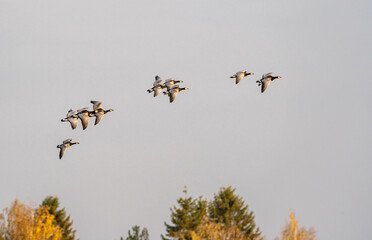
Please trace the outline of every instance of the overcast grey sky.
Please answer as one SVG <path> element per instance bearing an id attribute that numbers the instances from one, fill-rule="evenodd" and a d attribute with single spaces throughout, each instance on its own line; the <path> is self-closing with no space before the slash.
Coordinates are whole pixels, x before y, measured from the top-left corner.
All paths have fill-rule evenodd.
<path id="1" fill-rule="evenodd" d="M 6 208 L 16 197 L 22 201 L 39 203 L 48 195 L 59 196 L 62 205 L 72 217 L 79 238 L 83 240 L 120 239 L 135 224 L 148 228 L 151 239 L 157 239 L 165 232 L 164 221 L 169 222 L 170 208 L 182 194 L 183 186 L 187 185 L 190 195 L 212 198 L 221 186 L 232 185 L 255 213 L 257 224 L 269 240 L 279 235 L 292 207 L 300 224 L 307 227 L 314 226 L 320 239 L 368 239 L 372 224 L 371 98 L 372 54 L 372 1 L 332 1 L 236 0 L 230 1 L 210 0 L 56 1 L 0 1 L 0 99 L 1 115 L 0 208 Z M 70 108 L 91 107 L 90 100 L 101 100 L 104 108 L 114 108 L 96 127 L 92 123 L 84 132 L 80 126 L 73 132 L 68 124 L 60 122 Z M 181 92 L 172 105 L 164 95 L 154 98 L 145 91 L 152 85 L 155 76 L 180 78 L 191 91 Z M 271 84 L 262 95 L 255 82 L 262 73 L 273 72 L 284 77 Z M 82 143 L 68 149 L 63 159 L 59 161 L 57 145 L 67 137 Z M 255 72 L 236 86 L 230 76 L 241 69 Z"/>

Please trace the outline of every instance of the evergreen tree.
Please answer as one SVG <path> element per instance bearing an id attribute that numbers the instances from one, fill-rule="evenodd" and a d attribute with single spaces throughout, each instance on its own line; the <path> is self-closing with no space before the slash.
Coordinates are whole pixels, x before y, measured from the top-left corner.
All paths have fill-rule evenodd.
<path id="1" fill-rule="evenodd" d="M 148 230 L 145 228 L 141 231 L 140 227 L 137 225 L 133 227 L 132 228 L 132 234 L 130 230 L 128 232 L 128 238 L 127 236 L 126 240 L 149 240 L 149 237 Z M 124 240 L 122 237 L 121 240 Z"/>
<path id="2" fill-rule="evenodd" d="M 165 223 L 166 229 L 166 236 L 161 235 L 163 240 L 192 240 L 191 232 L 195 232 L 202 222 L 205 215 L 206 215 L 207 203 L 206 201 L 200 198 L 196 199 L 187 196 L 187 192 L 186 187 L 184 191 L 185 196 L 177 200 L 179 207 L 174 206 L 171 209 L 171 219 L 172 225 Z"/>
<path id="3" fill-rule="evenodd" d="M 58 209 L 59 207 L 59 200 L 57 197 L 49 196 L 45 198 L 40 207 L 48 207 L 48 209 L 49 213 L 55 216 L 55 222 L 62 230 L 62 240 L 75 240 L 75 235 L 76 231 L 72 227 L 73 222 L 74 221 L 70 220 L 70 216 L 67 216 L 65 209 Z"/>
<path id="4" fill-rule="evenodd" d="M 244 233 L 247 239 L 259 239 L 261 232 L 260 234 L 259 228 L 257 228 L 254 220 L 254 216 L 253 212 L 248 210 L 248 205 L 245 204 L 242 198 L 235 194 L 235 190 L 230 186 L 226 188 L 221 188 L 219 192 L 215 195 L 213 200 L 209 204 L 209 216 L 211 220 L 217 223 L 221 223 L 228 228 L 234 226 Z"/>

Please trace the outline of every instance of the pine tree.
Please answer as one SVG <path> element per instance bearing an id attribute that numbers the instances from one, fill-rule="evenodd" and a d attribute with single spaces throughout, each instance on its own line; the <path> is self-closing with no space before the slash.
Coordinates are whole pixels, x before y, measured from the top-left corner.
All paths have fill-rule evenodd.
<path id="1" fill-rule="evenodd" d="M 163 240 L 192 240 L 191 232 L 195 232 L 202 222 L 205 215 L 206 215 L 207 203 L 206 201 L 200 198 L 196 199 L 187 196 L 187 192 L 186 187 L 184 191 L 185 196 L 177 200 L 179 207 L 174 206 L 171 210 L 171 219 L 172 225 L 165 223 L 167 235 L 165 236 L 161 236 Z"/>
<path id="2" fill-rule="evenodd" d="M 75 240 L 75 235 L 76 231 L 72 227 L 73 222 L 74 221 L 70 220 L 70 216 L 67 216 L 65 209 L 58 209 L 59 207 L 59 200 L 57 197 L 49 196 L 45 198 L 40 207 L 48 207 L 49 209 L 48 208 L 49 213 L 55 216 L 55 222 L 62 230 L 62 240 Z"/>
<path id="3" fill-rule="evenodd" d="M 143 228 L 141 232 L 140 226 L 136 225 L 137 226 L 132 227 L 132 233 L 129 229 L 128 234 L 128 238 L 127 236 L 126 240 L 149 240 L 149 236 L 148 231 L 146 228 Z M 122 237 L 121 240 L 124 240 Z"/>
<path id="4" fill-rule="evenodd" d="M 260 232 L 256 225 L 253 212 L 248 210 L 248 205 L 245 204 L 242 198 L 235 194 L 235 190 L 230 186 L 226 188 L 225 187 L 221 188 L 219 192 L 215 195 L 213 200 L 209 204 L 209 216 L 211 220 L 218 223 L 222 223 L 227 228 L 235 226 L 241 231 L 245 234 L 246 238 L 254 240 L 259 238 L 261 233 Z"/>

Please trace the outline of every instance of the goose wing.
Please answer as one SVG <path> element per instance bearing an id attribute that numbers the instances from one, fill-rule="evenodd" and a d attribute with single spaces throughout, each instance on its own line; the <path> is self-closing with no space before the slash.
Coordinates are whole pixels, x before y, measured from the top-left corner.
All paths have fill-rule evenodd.
<path id="1" fill-rule="evenodd" d="M 97 110 L 97 109 L 101 108 L 102 103 L 101 102 L 92 100 L 91 102 L 93 105 L 93 110 Z"/>
<path id="2" fill-rule="evenodd" d="M 167 81 L 166 80 L 165 85 L 169 91 L 172 87 L 173 85 L 174 87 L 174 81 Z"/>
<path id="3" fill-rule="evenodd" d="M 173 89 L 173 91 L 171 90 L 169 94 L 170 99 L 170 103 L 172 103 L 175 99 L 178 93 L 178 91 L 174 91 Z"/>
<path id="4" fill-rule="evenodd" d="M 75 129 L 77 126 L 78 122 L 78 118 L 72 117 L 73 118 L 69 118 L 68 121 L 69 121 L 72 128 L 73 129 Z"/>
<path id="5" fill-rule="evenodd" d="M 262 79 L 266 78 L 267 77 L 272 75 L 272 72 L 268 73 L 262 75 Z"/>
<path id="6" fill-rule="evenodd" d="M 59 159 L 61 159 L 63 156 L 66 150 L 66 148 L 64 144 L 60 147 Z"/>
<path id="7" fill-rule="evenodd" d="M 154 97 L 158 96 L 161 92 L 162 88 L 161 86 L 158 86 L 154 88 Z"/>
<path id="8" fill-rule="evenodd" d="M 262 80 L 264 81 L 260 81 L 262 82 L 261 89 L 261 93 L 262 93 L 266 90 L 269 85 L 271 81 L 267 79 Z"/>
<path id="9" fill-rule="evenodd" d="M 82 126 L 84 131 L 86 129 L 89 123 L 89 116 L 87 115 L 80 116 L 79 114 L 79 118 L 81 119 Z"/>
<path id="10" fill-rule="evenodd" d="M 75 111 L 71 109 L 70 109 L 67 114 L 67 118 L 71 117 L 76 114 L 76 111 Z"/>
<path id="11" fill-rule="evenodd" d="M 72 141 L 72 139 L 67 139 L 63 141 L 63 145 L 64 144 L 68 143 Z"/>
<path id="12" fill-rule="evenodd" d="M 101 110 L 99 113 L 98 111 L 95 115 L 96 117 L 95 121 L 95 125 L 96 125 L 100 122 L 104 115 L 104 114 Z"/>
<path id="13" fill-rule="evenodd" d="M 155 80 L 153 84 L 154 87 L 161 84 L 162 83 L 162 79 L 158 76 L 155 76 Z"/>
<path id="14" fill-rule="evenodd" d="M 81 113 L 82 112 L 87 111 L 90 109 L 87 107 L 80 109 L 77 110 L 77 113 Z"/>
<path id="15" fill-rule="evenodd" d="M 236 74 L 236 84 L 238 84 L 241 80 L 242 78 L 243 80 L 244 74 L 243 72 L 239 72 L 237 73 Z"/>

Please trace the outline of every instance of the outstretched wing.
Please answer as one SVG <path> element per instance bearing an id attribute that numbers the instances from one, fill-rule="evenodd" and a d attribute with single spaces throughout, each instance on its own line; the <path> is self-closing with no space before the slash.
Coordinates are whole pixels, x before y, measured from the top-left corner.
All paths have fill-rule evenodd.
<path id="1" fill-rule="evenodd" d="M 155 80 L 153 84 L 154 87 L 161 84 L 162 83 L 162 79 L 158 76 L 155 76 Z"/>
<path id="2" fill-rule="evenodd" d="M 69 121 L 72 128 L 73 129 L 75 129 L 77 126 L 78 122 L 78 118 L 69 118 L 68 121 Z"/>
<path id="3" fill-rule="evenodd" d="M 67 139 L 63 141 L 63 145 L 64 144 L 68 143 L 72 141 L 72 139 Z"/>
<path id="4" fill-rule="evenodd" d="M 262 81 L 260 82 L 262 82 L 261 89 L 261 93 L 262 93 L 266 90 L 269 85 L 271 81 L 266 79 Z"/>
<path id="5" fill-rule="evenodd" d="M 94 115 L 96 116 L 95 122 L 95 126 L 96 125 L 100 122 L 104 115 L 104 113 L 102 112 L 98 112 Z"/>
<path id="6" fill-rule="evenodd" d="M 170 99 L 170 103 L 172 103 L 175 99 L 178 93 L 178 91 L 171 91 L 169 95 Z"/>
<path id="7" fill-rule="evenodd" d="M 80 117 L 83 128 L 84 131 L 87 127 L 89 123 L 89 116 L 82 116 Z"/>
<path id="8" fill-rule="evenodd" d="M 272 75 L 272 72 L 268 73 L 262 75 L 262 79 Z"/>
<path id="9" fill-rule="evenodd" d="M 75 113 L 76 115 L 76 111 L 74 111 L 71 109 L 70 109 L 67 114 L 67 118 L 72 117 Z"/>
<path id="10" fill-rule="evenodd" d="M 63 156 L 66 150 L 66 148 L 63 144 L 60 148 L 59 158 L 60 160 Z"/>
<path id="11" fill-rule="evenodd" d="M 101 108 L 102 103 L 98 101 L 93 101 L 92 99 L 91 103 L 93 104 L 93 110 L 97 110 L 97 109 Z"/>
<path id="12" fill-rule="evenodd" d="M 236 75 L 236 84 L 238 84 L 241 80 L 242 78 L 243 80 L 244 74 L 243 72 L 238 72 Z"/>

